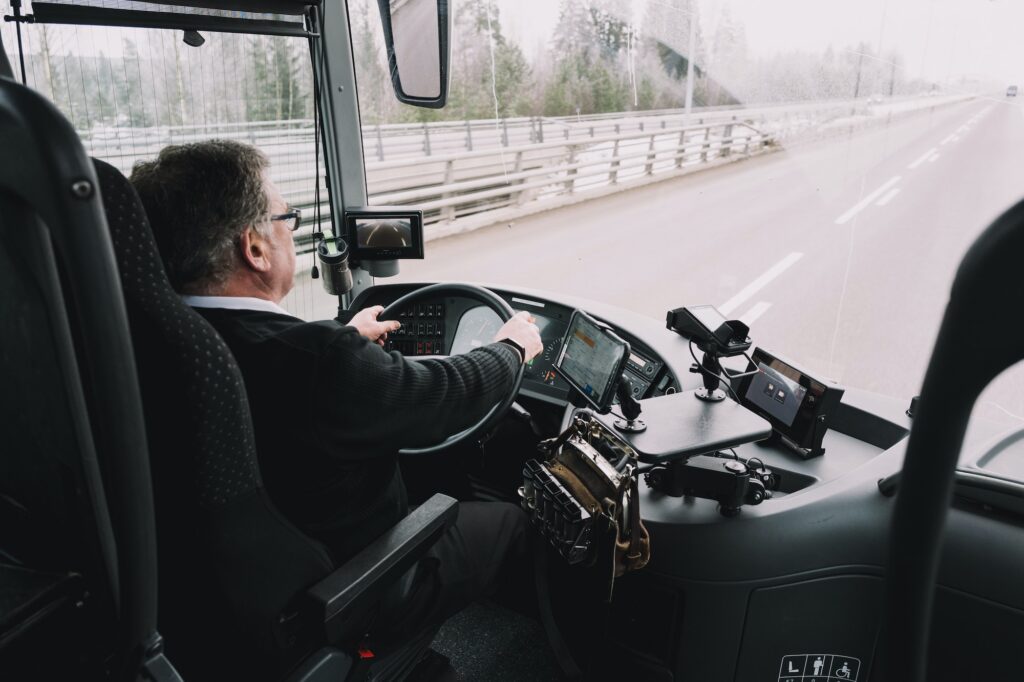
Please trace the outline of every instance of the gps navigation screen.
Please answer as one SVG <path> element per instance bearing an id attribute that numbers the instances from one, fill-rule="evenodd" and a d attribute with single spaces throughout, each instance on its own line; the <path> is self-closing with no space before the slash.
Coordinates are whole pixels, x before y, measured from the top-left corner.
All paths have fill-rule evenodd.
<path id="1" fill-rule="evenodd" d="M 629 345 L 611 332 L 602 328 L 591 318 L 580 311 L 575 311 L 556 365 L 556 370 L 561 374 L 598 410 L 604 412 L 610 407 L 616 382 L 622 371 L 629 352 Z"/>

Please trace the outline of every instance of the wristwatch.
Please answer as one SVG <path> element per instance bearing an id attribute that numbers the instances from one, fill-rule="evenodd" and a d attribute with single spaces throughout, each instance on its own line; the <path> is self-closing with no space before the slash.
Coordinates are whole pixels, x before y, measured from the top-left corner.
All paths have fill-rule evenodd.
<path id="1" fill-rule="evenodd" d="M 511 347 L 517 351 L 519 355 L 521 363 L 525 363 L 526 353 L 526 349 L 521 345 L 517 342 L 509 338 L 504 338 L 499 341 L 499 343 L 503 343 Z"/>

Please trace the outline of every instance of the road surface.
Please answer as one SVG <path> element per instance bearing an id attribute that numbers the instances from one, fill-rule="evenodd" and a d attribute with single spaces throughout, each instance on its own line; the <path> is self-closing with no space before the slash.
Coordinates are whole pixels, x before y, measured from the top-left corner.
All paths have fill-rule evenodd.
<path id="1" fill-rule="evenodd" d="M 845 384 L 908 399 L 919 390 L 956 267 L 971 241 L 1001 212 L 1024 195 L 1024 108 L 1013 101 L 981 99 L 898 120 L 882 128 L 837 136 L 723 167 L 533 216 L 513 223 L 427 243 L 427 260 L 405 262 L 398 281 L 463 280 L 546 289 L 601 300 L 662 319 L 667 309 L 689 304 L 713 303 L 728 315 L 749 321 L 755 342 Z M 1007 373 L 984 395 L 983 414 L 1013 424 L 1024 418 L 1024 372 Z M 298 292 L 315 309 L 315 295 Z"/>

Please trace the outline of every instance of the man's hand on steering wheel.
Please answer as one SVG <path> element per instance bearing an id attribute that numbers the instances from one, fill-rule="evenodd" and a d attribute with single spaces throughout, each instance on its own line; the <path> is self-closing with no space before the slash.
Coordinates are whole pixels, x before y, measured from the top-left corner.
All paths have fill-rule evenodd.
<path id="1" fill-rule="evenodd" d="M 505 339 L 512 341 L 525 350 L 524 362 L 528 362 L 540 353 L 544 349 L 539 329 L 535 323 L 535 318 L 529 313 L 524 311 L 516 314 L 499 329 L 494 338 L 496 342 Z"/>
<path id="2" fill-rule="evenodd" d="M 387 338 L 387 334 L 400 328 L 400 323 L 394 320 L 378 321 L 378 315 L 384 310 L 383 306 L 377 305 L 361 310 L 351 318 L 348 325 L 356 328 L 360 335 L 377 344 L 383 346 Z"/>
<path id="3" fill-rule="evenodd" d="M 531 360 L 541 349 L 539 334 L 528 313 L 517 314 L 505 300 L 493 292 L 480 286 L 464 283 L 438 283 L 415 289 L 392 302 L 380 315 L 385 319 L 397 317 L 399 312 L 418 302 L 450 296 L 456 296 L 471 299 L 493 310 L 501 320 L 508 322 L 497 335 L 502 339 L 502 333 L 509 329 L 508 335 L 504 337 L 527 349 L 526 357 Z M 517 368 L 507 395 L 497 403 L 475 424 L 435 445 L 417 448 L 404 448 L 398 452 L 403 455 L 426 455 L 442 451 L 464 441 L 471 441 L 488 432 L 502 417 L 515 401 L 521 385 L 525 369 L 525 362 Z M 522 320 L 513 320 L 520 315 Z"/>

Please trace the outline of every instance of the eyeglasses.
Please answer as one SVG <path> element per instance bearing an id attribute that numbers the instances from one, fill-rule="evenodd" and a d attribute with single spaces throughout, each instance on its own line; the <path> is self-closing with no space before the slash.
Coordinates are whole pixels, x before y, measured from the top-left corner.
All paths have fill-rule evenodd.
<path id="1" fill-rule="evenodd" d="M 271 221 L 284 221 L 288 230 L 293 232 L 297 230 L 301 223 L 302 210 L 289 207 L 289 211 L 285 213 L 276 215 L 269 216 Z"/>

